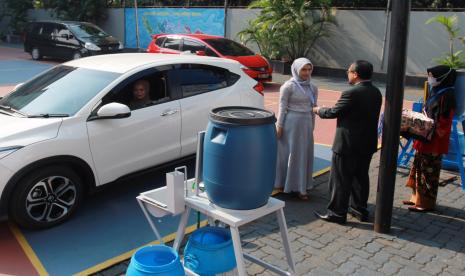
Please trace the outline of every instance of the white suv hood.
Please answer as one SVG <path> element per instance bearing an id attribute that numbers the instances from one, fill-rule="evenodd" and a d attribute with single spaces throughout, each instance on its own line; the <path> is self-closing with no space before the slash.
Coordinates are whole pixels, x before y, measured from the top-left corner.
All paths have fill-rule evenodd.
<path id="1" fill-rule="evenodd" d="M 63 118 L 28 118 L 16 117 L 3 114 L 0 114 L 0 147 L 15 146 L 25 146 L 45 140 L 51 139 L 56 137 Z"/>

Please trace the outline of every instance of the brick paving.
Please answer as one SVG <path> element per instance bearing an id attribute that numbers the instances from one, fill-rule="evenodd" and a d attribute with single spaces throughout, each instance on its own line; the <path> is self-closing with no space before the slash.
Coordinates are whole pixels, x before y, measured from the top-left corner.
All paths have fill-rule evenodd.
<path id="1" fill-rule="evenodd" d="M 447 180 L 448 184 L 440 187 L 437 210 L 431 213 L 411 213 L 401 204 L 401 200 L 409 198 L 410 190 L 404 186 L 408 172 L 402 168 L 398 170 L 392 221 L 392 230 L 390 234 L 380 234 L 373 231 L 374 213 L 379 162 L 379 152 L 373 158 L 370 170 L 371 191 L 369 200 L 370 222 L 362 223 L 349 216 L 347 225 L 341 225 L 324 222 L 316 219 L 313 214 L 313 210 L 324 210 L 328 201 L 327 182 L 329 174 L 325 174 L 316 178 L 317 187 L 310 192 L 311 198 L 307 203 L 285 195 L 276 196 L 286 202 L 285 212 L 291 244 L 294 255 L 298 275 L 463 275 L 465 268 L 465 192 L 461 189 L 459 179 L 449 180 L 456 175 L 443 171 L 441 177 L 443 181 Z M 274 216 L 270 215 L 241 228 L 244 251 L 253 254 L 286 270 L 287 265 L 278 230 L 278 226 Z M 116 275 L 123 274 L 129 262 L 125 261 L 95 275 Z M 256 264 L 247 263 L 247 272 L 251 275 L 274 275 Z"/>

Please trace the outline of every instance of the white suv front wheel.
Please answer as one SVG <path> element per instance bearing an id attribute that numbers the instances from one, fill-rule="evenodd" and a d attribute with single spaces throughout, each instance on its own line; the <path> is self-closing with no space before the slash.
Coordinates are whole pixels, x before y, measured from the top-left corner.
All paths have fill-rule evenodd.
<path id="1" fill-rule="evenodd" d="M 72 170 L 67 167 L 59 166 L 49 166 L 31 172 L 19 182 L 13 194 L 10 204 L 10 213 L 13 219 L 21 226 L 34 229 L 51 227 L 64 221 L 75 211 L 82 198 L 82 182 L 78 175 Z"/>

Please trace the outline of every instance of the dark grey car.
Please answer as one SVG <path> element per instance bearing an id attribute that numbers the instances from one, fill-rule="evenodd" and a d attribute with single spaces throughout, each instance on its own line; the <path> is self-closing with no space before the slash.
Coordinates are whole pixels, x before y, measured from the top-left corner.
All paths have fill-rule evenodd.
<path id="1" fill-rule="evenodd" d="M 24 51 L 30 53 L 34 60 L 38 60 L 45 56 L 63 59 L 75 59 L 86 56 L 119 52 L 123 49 L 123 45 L 115 38 L 109 35 L 95 25 L 87 22 L 59 21 L 43 21 L 39 22 L 29 22 L 26 28 L 24 40 Z"/>

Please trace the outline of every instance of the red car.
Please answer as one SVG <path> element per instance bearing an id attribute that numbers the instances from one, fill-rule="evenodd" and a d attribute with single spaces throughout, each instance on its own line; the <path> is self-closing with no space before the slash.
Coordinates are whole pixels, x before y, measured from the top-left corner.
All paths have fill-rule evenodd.
<path id="1" fill-rule="evenodd" d="M 189 51 L 198 55 L 212 56 L 236 60 L 245 66 L 243 70 L 251 77 L 260 82 L 268 82 L 272 80 L 272 68 L 265 58 L 255 53 L 246 47 L 232 40 L 223 37 L 203 34 L 158 34 L 152 36 L 152 40 L 147 49 L 147 52 L 154 53 L 179 54 L 185 51 Z"/>

